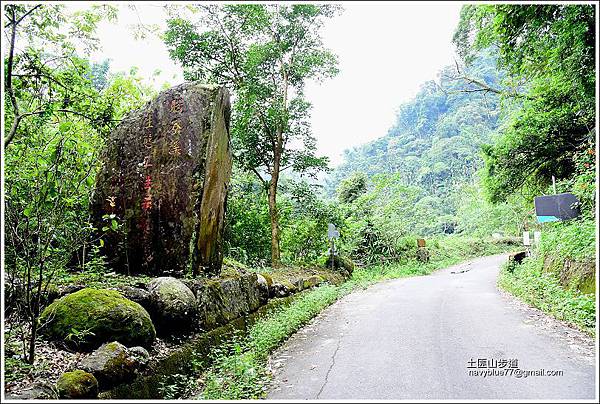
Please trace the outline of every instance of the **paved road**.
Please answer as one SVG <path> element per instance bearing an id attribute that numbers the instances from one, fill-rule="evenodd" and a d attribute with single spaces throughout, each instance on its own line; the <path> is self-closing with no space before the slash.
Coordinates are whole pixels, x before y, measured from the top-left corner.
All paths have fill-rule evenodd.
<path id="1" fill-rule="evenodd" d="M 347 296 L 328 308 L 310 324 L 291 338 L 270 360 L 275 375 L 268 399 L 593 399 L 595 394 L 595 347 L 592 339 L 496 290 L 496 279 L 500 264 L 506 260 L 506 255 L 476 259 L 466 264 L 444 269 L 428 276 L 401 279 L 385 282 Z M 506 367 L 515 366 L 514 359 L 519 370 L 562 371 L 562 376 L 539 376 L 517 377 L 518 371 L 513 370 L 510 376 L 471 376 L 468 371 L 478 370 L 478 358 L 493 366 L 492 360 L 507 360 Z"/>

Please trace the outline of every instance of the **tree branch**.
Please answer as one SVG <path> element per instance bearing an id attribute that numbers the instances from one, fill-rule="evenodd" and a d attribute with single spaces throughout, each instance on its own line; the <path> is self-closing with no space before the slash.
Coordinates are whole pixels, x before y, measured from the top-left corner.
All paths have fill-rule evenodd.
<path id="1" fill-rule="evenodd" d="M 40 7 L 41 7 L 41 3 L 40 5 L 37 5 L 32 8 L 27 12 L 21 16 L 18 20 L 15 21 L 14 18 L 16 17 L 14 14 L 14 9 L 13 12 L 13 19 L 11 19 L 7 24 L 6 23 L 4 28 L 6 28 L 12 24 L 15 26 L 19 24 L 21 21 L 35 10 Z"/>
<path id="2" fill-rule="evenodd" d="M 261 175 L 257 170 L 256 168 L 252 167 L 251 166 L 251 171 L 257 176 L 265 188 L 267 188 L 268 184 L 268 183 Z"/>

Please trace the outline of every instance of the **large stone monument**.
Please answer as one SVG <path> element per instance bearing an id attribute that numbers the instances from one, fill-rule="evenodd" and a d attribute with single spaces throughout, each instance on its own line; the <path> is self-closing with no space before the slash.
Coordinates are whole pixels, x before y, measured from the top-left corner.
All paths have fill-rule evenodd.
<path id="1" fill-rule="evenodd" d="M 163 92 L 140 109 L 130 113 L 111 134 L 103 158 L 103 167 L 97 178 L 97 185 L 92 208 L 96 226 L 102 236 L 102 249 L 112 268 L 124 273 L 142 273 L 155 276 L 170 275 L 179 276 L 188 271 L 198 274 L 219 274 L 222 262 L 222 236 L 227 190 L 230 177 L 232 160 L 229 141 L 230 100 L 228 91 L 221 87 L 190 82 L 179 85 Z"/>

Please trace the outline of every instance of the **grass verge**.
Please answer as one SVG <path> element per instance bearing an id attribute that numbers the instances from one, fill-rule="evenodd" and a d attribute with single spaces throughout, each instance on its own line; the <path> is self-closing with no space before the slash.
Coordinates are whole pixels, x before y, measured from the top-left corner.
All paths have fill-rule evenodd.
<path id="1" fill-rule="evenodd" d="M 587 285 L 581 282 L 577 275 L 569 272 L 579 263 L 585 263 L 591 268 L 595 268 L 596 242 L 594 220 L 584 218 L 565 222 L 549 223 L 544 227 L 540 244 L 536 251 L 521 264 L 507 264 L 501 270 L 498 280 L 498 286 L 527 303 L 558 319 L 566 322 L 590 335 L 595 335 L 596 307 L 594 274 L 586 276 Z M 569 260 L 571 265 L 564 265 L 565 260 Z M 551 262 L 558 263 L 553 269 Z M 580 289 L 585 292 L 589 289 L 589 293 L 582 293 Z"/>
<path id="2" fill-rule="evenodd" d="M 564 288 L 554 274 L 543 272 L 543 258 L 539 256 L 527 258 L 521 265 L 505 264 L 502 268 L 498 280 L 498 286 L 530 305 L 537 308 L 554 317 L 570 324 L 592 336 L 595 334 L 596 311 L 595 294 L 583 294 L 575 290 L 569 290 Z"/>

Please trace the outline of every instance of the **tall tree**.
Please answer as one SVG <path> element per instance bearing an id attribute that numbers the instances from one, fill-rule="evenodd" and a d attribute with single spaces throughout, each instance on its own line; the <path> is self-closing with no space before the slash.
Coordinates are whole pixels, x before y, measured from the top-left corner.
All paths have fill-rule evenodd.
<path id="1" fill-rule="evenodd" d="M 459 52 L 468 63 L 474 53 L 479 49 L 493 47 L 499 50 L 498 64 L 507 71 L 511 80 L 520 83 L 526 94 L 496 144 L 485 149 L 486 167 L 485 184 L 492 201 L 502 201 L 516 191 L 528 191 L 530 196 L 538 192 L 548 185 L 553 175 L 558 179 L 569 178 L 575 171 L 573 156 L 593 138 L 592 129 L 596 119 L 595 100 L 596 77 L 595 64 L 596 40 L 595 23 L 596 11 L 594 5 L 469 5 L 463 7 L 460 21 L 454 37 Z"/>
<path id="2" fill-rule="evenodd" d="M 35 359 L 39 315 L 52 283 L 70 265 L 82 271 L 93 266 L 92 259 L 99 257 L 91 252 L 100 240 L 93 239 L 88 206 L 94 187 L 95 175 L 100 163 L 98 157 L 105 135 L 126 111 L 145 102 L 145 98 L 133 79 L 124 76 L 108 77 L 108 64 L 92 65 L 85 57 L 85 50 L 92 50 L 98 43 L 94 30 L 102 19 L 115 17 L 116 10 L 111 6 L 93 6 L 77 12 L 69 11 L 64 5 L 44 4 L 39 5 L 9 4 L 4 9 L 7 20 L 3 33 L 9 40 L 5 60 L 4 148 L 2 158 L 5 169 L 4 229 L 5 239 L 4 259 L 6 271 L 7 304 L 2 308 L 28 325 L 22 329 L 23 356 L 31 364 Z M 76 263 L 69 263 L 72 256 L 82 258 Z"/>
<path id="3" fill-rule="evenodd" d="M 7 147 L 23 129 L 23 122 L 28 119 L 48 120 L 54 117 L 71 115 L 85 119 L 99 128 L 110 124 L 111 105 L 93 105 L 94 89 L 87 89 L 82 83 L 86 63 L 79 58 L 76 51 L 77 45 L 88 51 L 94 50 L 98 44 L 98 40 L 94 35 L 98 23 L 103 19 L 116 20 L 116 8 L 108 5 L 95 5 L 87 10 L 68 12 L 64 5 L 36 5 L 10 4 L 5 6 L 6 23 L 4 27 L 8 43 L 8 54 L 5 60 L 5 92 L 7 101 L 5 119 L 4 146 Z"/>
<path id="4" fill-rule="evenodd" d="M 323 47 L 320 31 L 326 18 L 333 17 L 339 8 L 335 6 L 306 4 L 284 5 L 233 5 L 221 5 L 204 5 L 189 7 L 193 12 L 189 20 L 176 15 L 168 20 L 168 28 L 164 37 L 172 58 L 182 63 L 185 78 L 189 80 L 203 80 L 228 86 L 234 93 L 234 117 L 231 129 L 236 160 L 245 169 L 254 173 L 259 179 L 267 192 L 271 225 L 271 260 L 274 267 L 281 265 L 279 216 L 277 206 L 277 191 L 281 172 L 290 168 L 300 173 L 311 175 L 327 167 L 327 158 L 315 156 L 316 143 L 308 122 L 310 103 L 304 98 L 303 89 L 308 79 L 319 81 L 337 74 L 337 61 L 335 55 Z"/>

